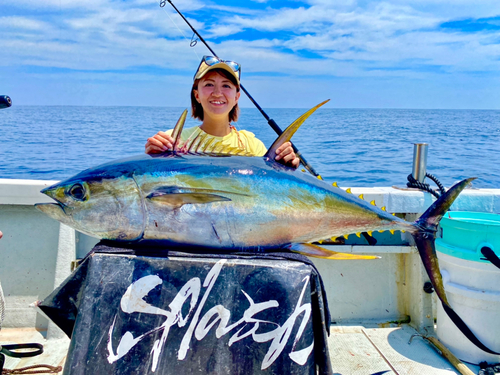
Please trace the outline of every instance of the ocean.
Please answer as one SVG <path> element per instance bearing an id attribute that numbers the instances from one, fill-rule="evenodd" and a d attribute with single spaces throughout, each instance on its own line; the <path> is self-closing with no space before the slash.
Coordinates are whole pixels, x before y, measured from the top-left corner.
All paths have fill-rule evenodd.
<path id="1" fill-rule="evenodd" d="M 428 143 L 427 172 L 436 176 L 444 186 L 450 186 L 455 182 L 467 177 L 478 177 L 473 186 L 477 188 L 500 188 L 500 110 L 424 110 L 390 109 L 338 109 L 320 108 L 302 126 L 292 140 L 309 163 L 328 182 L 336 182 L 343 187 L 405 186 L 412 169 L 413 143 L 420 142 Z M 17 106 L 0 110 L 0 178 L 17 179 L 60 180 L 71 176 L 82 170 L 115 159 L 143 153 L 146 140 L 160 130 L 165 130 L 173 127 L 184 108 L 154 107 Z M 243 107 L 236 128 L 250 130 L 269 147 L 277 136 L 257 109 Z M 307 109 L 266 109 L 267 114 L 283 129 Z M 200 122 L 189 118 L 185 126 L 194 126 Z M 435 187 L 434 183 L 427 179 L 431 186 Z"/>

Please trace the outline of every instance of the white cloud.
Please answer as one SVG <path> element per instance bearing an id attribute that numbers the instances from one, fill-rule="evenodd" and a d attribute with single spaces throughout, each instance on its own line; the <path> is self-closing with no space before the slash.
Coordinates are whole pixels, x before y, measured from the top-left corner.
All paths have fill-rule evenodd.
<path id="1" fill-rule="evenodd" d="M 48 27 L 47 23 L 39 20 L 31 19 L 26 17 L 12 16 L 5 17 L 0 17 L 0 28 L 11 29 L 11 28 L 16 29 L 35 30 L 42 30 Z"/>
<path id="2" fill-rule="evenodd" d="M 496 16 L 500 15 L 500 3 L 496 0 L 483 0 L 479 1 L 469 0 L 391 0 L 391 3 L 400 4 L 404 4 L 423 11 L 437 15 L 443 18 L 453 19 L 466 18 L 478 18 Z"/>
<path id="3" fill-rule="evenodd" d="M 233 7 L 223 6 L 214 1 L 186 0 L 176 5 L 219 55 L 243 63 L 243 77 L 269 76 L 273 74 L 291 79 L 312 77 L 396 77 L 409 80 L 423 80 L 455 74 L 496 73 L 500 68 L 498 60 L 500 53 L 500 32 L 492 30 L 467 32 L 456 29 L 440 29 L 442 23 L 478 17 L 497 17 L 500 12 L 500 1 L 484 0 L 478 4 L 471 0 L 429 0 L 345 1 L 309 0 L 310 7 L 299 1 L 300 8 L 275 8 L 277 3 L 265 0 L 266 9 L 254 8 L 251 1 L 239 2 Z M 91 0 L 84 2 L 69 0 L 3 0 L 4 15 L 0 18 L 2 66 L 35 66 L 84 71 L 123 71 L 135 76 L 137 68 L 157 67 L 190 77 L 201 56 L 209 53 L 200 41 L 195 48 L 188 47 L 193 32 L 168 4 L 160 9 L 158 0 Z M 259 36 L 252 40 L 245 40 L 247 30 Z M 209 13 L 213 16 L 205 18 L 197 15 Z M 101 76 L 111 80 L 116 76 Z"/>
<path id="4" fill-rule="evenodd" d="M 220 37 L 232 35 L 237 33 L 243 31 L 243 27 L 239 27 L 234 25 L 215 25 L 217 26 L 211 28 L 209 31 L 209 37 L 216 38 L 216 37 Z"/>
<path id="5" fill-rule="evenodd" d="M 385 2 L 370 5 L 365 9 L 338 11 L 331 8 L 314 6 L 305 10 L 299 9 L 285 9 L 266 13 L 264 17 L 233 17 L 236 31 L 244 27 L 267 31 L 294 29 L 315 31 L 297 35 L 288 34 L 286 39 L 280 41 L 273 40 L 275 46 L 285 47 L 295 51 L 312 51 L 330 60 L 328 66 L 337 65 L 339 59 L 348 62 L 353 67 L 339 70 L 346 73 L 369 75 L 374 71 L 387 68 L 401 71 L 386 74 L 408 75 L 412 70 L 416 70 L 420 76 L 425 67 L 441 69 L 445 72 L 459 71 L 498 70 L 497 58 L 499 33 L 485 32 L 468 33 L 459 31 L 440 30 L 438 26 L 449 19 L 426 12 L 415 10 L 407 4 L 393 4 Z M 339 69 L 325 69 L 332 74 L 338 74 Z M 296 67 L 301 67 L 300 62 L 294 61 Z M 305 69 L 302 74 L 310 74 Z"/>
<path id="6" fill-rule="evenodd" d="M 9 5 L 14 6 L 18 8 L 37 9 L 58 9 L 62 10 L 66 9 L 83 8 L 89 9 L 99 7 L 110 2 L 107 0 L 87 0 L 85 1 L 65 0 L 3 0 L 4 6 Z"/>

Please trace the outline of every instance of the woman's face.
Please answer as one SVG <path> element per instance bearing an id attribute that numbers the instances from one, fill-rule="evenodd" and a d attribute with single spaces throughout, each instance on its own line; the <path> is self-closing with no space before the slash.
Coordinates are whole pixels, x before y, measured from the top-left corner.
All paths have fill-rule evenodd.
<path id="1" fill-rule="evenodd" d="M 197 90 L 194 90 L 194 94 L 197 101 L 202 105 L 204 112 L 204 117 L 208 117 L 217 118 L 221 117 L 228 121 L 228 114 L 238 102 L 240 95 L 240 93 L 235 85 L 227 78 L 215 72 L 209 72 L 199 81 Z"/>

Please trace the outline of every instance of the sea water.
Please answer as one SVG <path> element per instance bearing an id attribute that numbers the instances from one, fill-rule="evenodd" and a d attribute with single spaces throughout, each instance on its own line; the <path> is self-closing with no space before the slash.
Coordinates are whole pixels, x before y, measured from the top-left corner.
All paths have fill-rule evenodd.
<path id="1" fill-rule="evenodd" d="M 473 186 L 479 188 L 500 188 L 500 111 L 490 110 L 417 110 L 395 109 L 338 109 L 320 108 L 305 122 L 292 139 L 309 164 L 328 182 L 336 182 L 343 187 L 405 186 L 412 169 L 413 143 L 420 142 L 428 143 L 427 172 L 433 174 L 446 186 L 467 177 L 478 177 Z M 151 107 L 18 106 L 0 110 L 0 178 L 19 179 L 60 180 L 71 176 L 87 168 L 116 159 L 143 153 L 146 140 L 160 130 L 166 130 L 174 126 L 184 108 Z M 239 121 L 235 124 L 237 128 L 251 131 L 269 147 L 277 136 L 257 109 L 242 107 Z M 283 129 L 307 109 L 266 109 L 267 114 Z M 188 117 L 186 126 L 200 125 L 198 121 Z"/>

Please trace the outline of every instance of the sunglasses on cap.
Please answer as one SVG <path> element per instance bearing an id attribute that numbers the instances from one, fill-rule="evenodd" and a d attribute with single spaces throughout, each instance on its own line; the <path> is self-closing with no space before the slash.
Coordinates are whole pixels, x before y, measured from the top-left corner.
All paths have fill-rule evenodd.
<path id="1" fill-rule="evenodd" d="M 206 72 L 210 71 L 212 66 L 219 64 L 223 64 L 231 69 L 229 70 L 223 66 L 219 67 L 233 73 L 239 82 L 241 74 L 241 65 L 233 61 L 225 60 L 221 60 L 216 57 L 212 56 L 203 56 L 199 66 L 193 79 L 198 79 L 204 76 Z"/>

